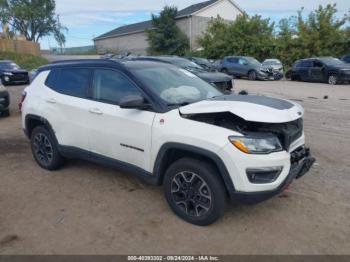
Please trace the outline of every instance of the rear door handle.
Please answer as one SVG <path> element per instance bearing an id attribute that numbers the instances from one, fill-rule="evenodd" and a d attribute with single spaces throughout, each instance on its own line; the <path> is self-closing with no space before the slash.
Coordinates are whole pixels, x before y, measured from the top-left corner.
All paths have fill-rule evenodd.
<path id="1" fill-rule="evenodd" d="M 99 115 L 103 115 L 103 113 L 100 109 L 96 108 L 91 108 L 93 109 L 89 109 L 89 112 L 93 114 Z"/>
<path id="2" fill-rule="evenodd" d="M 57 101 L 53 98 L 49 98 L 51 99 L 47 99 L 46 102 L 48 103 L 55 104 Z"/>

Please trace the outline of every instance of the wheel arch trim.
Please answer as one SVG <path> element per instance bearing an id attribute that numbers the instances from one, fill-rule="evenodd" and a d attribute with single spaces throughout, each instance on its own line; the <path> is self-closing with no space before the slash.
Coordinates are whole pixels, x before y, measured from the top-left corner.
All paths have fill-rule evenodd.
<path id="1" fill-rule="evenodd" d="M 224 163 L 220 157 L 215 153 L 206 149 L 186 144 L 179 143 L 175 142 L 170 142 L 164 144 L 160 149 L 156 158 L 153 171 L 153 175 L 157 178 L 159 184 L 161 184 L 165 173 L 162 165 L 168 154 L 171 150 L 180 150 L 203 157 L 208 158 L 215 163 L 216 167 L 218 168 L 219 174 L 222 179 L 227 190 L 229 194 L 235 193 L 235 188 L 233 182 L 227 169 Z"/>

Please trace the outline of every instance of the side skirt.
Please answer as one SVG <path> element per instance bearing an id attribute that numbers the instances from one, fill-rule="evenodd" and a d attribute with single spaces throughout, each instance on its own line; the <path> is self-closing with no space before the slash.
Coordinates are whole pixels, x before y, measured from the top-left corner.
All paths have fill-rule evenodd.
<path id="1" fill-rule="evenodd" d="M 123 171 L 136 175 L 140 179 L 146 183 L 154 185 L 158 185 L 158 177 L 149 172 L 145 170 L 134 165 L 129 164 L 118 160 L 103 156 L 98 154 L 74 147 L 64 146 L 58 145 L 58 149 L 62 156 L 69 158 L 76 158 L 96 163 L 101 165 L 111 167 Z"/>

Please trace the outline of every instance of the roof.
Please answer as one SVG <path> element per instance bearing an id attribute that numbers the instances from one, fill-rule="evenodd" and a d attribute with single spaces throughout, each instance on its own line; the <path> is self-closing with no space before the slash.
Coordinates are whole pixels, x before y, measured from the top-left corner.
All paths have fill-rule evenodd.
<path id="1" fill-rule="evenodd" d="M 132 33 L 141 32 L 146 31 L 144 30 L 152 28 L 152 21 L 150 20 L 146 20 L 148 21 L 145 21 L 128 25 L 122 26 L 104 34 L 97 37 L 95 39 L 107 38 L 110 37 L 115 36 Z"/>
<path id="2" fill-rule="evenodd" d="M 184 16 L 188 16 L 204 8 L 213 4 L 219 0 L 209 0 L 211 1 L 207 1 L 200 3 L 192 5 L 179 11 L 178 12 L 177 18 L 184 17 Z"/>
<path id="3" fill-rule="evenodd" d="M 134 33 L 141 32 L 142 32 L 148 29 L 152 28 L 152 20 L 148 20 L 146 21 L 128 25 L 122 26 L 111 31 L 101 35 L 93 39 L 95 40 L 112 37 L 117 36 Z M 196 12 L 213 4 L 220 0 L 209 0 L 211 1 L 207 1 L 192 5 L 181 10 L 179 10 L 176 19 L 178 19 L 189 16 Z"/>

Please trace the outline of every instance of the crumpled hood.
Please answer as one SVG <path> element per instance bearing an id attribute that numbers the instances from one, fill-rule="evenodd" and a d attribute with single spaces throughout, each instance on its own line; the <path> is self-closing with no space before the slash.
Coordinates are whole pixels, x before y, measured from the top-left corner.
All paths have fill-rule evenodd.
<path id="1" fill-rule="evenodd" d="M 304 109 L 298 104 L 291 101 L 262 96 L 229 95 L 199 102 L 179 108 L 181 114 L 197 114 L 212 113 L 229 112 L 247 121 L 267 123 L 281 123 L 292 122 L 304 116 Z"/>

